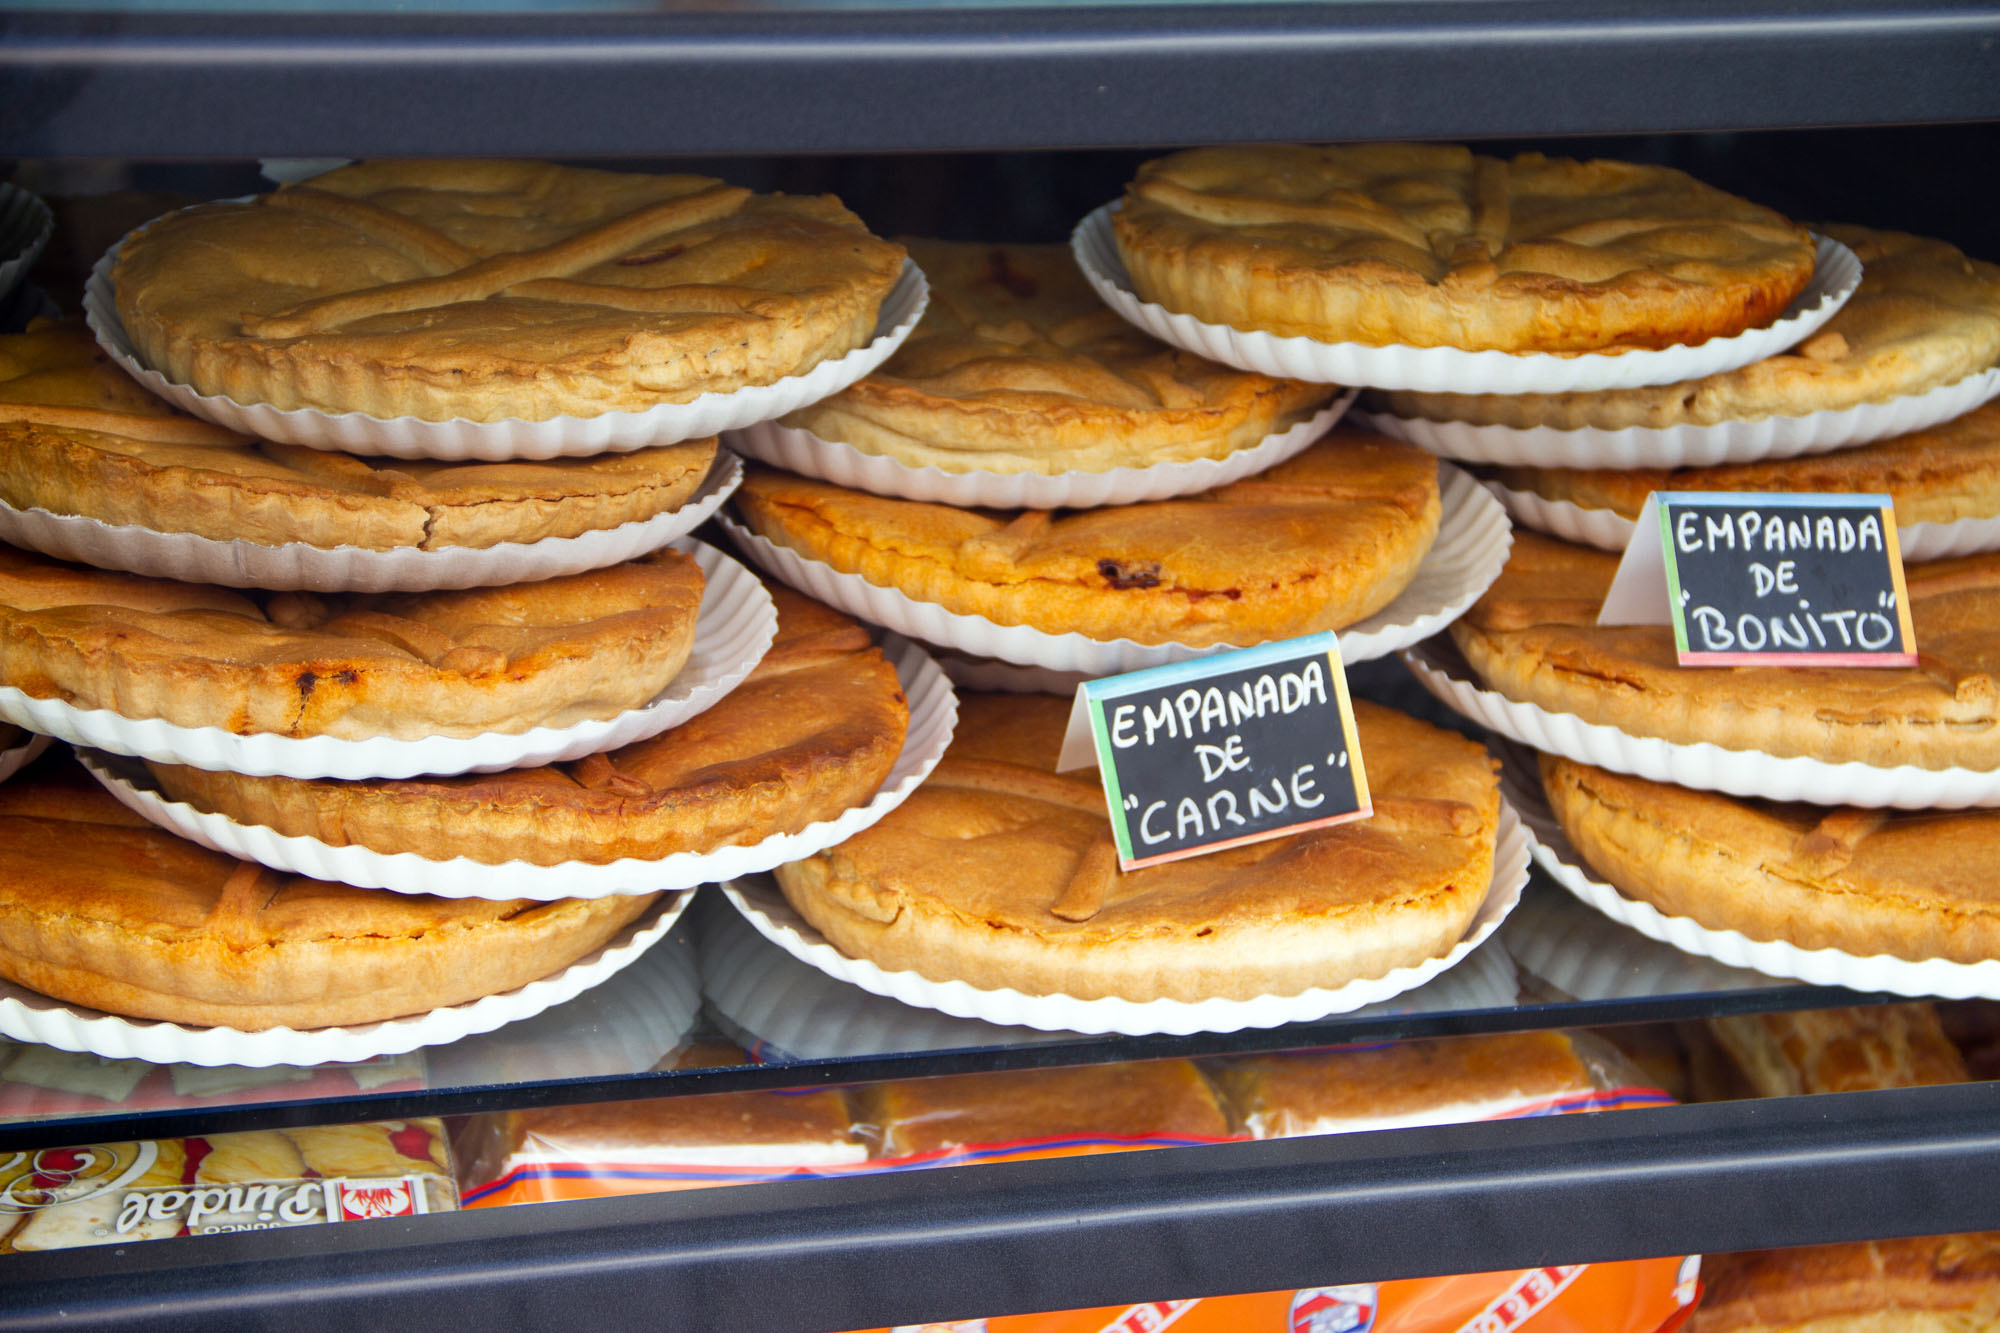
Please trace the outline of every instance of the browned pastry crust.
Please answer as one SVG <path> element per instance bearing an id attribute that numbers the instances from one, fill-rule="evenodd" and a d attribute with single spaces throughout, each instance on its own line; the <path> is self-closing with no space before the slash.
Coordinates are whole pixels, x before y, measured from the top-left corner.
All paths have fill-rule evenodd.
<path id="1" fill-rule="evenodd" d="M 301 1028 L 368 1023 L 477 999 L 547 976 L 604 945 L 658 895 L 535 903 L 402 895 L 288 876 L 209 851 L 153 827 L 126 810 L 65 759 L 0 787 L 0 976 L 54 998 L 128 1016 L 254 1030 L 278 1026 Z"/>
<path id="2" fill-rule="evenodd" d="M 1708 1019 L 1705 1024 L 1743 1073 L 1758 1096 L 1771 1097 L 1890 1088 L 1908 1088 L 1970 1081 L 1965 1062 L 1943 1029 L 1936 1009 L 1928 1002 L 1725 1016 Z"/>
<path id="3" fill-rule="evenodd" d="M 966 696 L 953 745 L 932 775 L 901 807 L 847 842 L 775 872 L 789 902 L 839 949 L 889 969 L 1035 994 L 1182 1000 L 1286 995 L 1375 976 L 1443 954 L 1462 936 L 1491 882 L 1499 804 L 1492 764 L 1478 745 L 1387 709 L 1357 701 L 1354 708 L 1376 813 L 1372 818 L 1118 874 L 1101 788 L 1093 776 L 1055 773 L 1069 702 L 1047 695 Z"/>
<path id="4" fill-rule="evenodd" d="M 1227 1060 L 1211 1071 L 1229 1100 L 1233 1117 L 1254 1137 L 1263 1139 L 1364 1129 L 1375 1123 L 1421 1117 L 1427 1124 L 1487 1117 L 1495 1103 L 1517 1104 L 1592 1088 L 1592 1078 L 1567 1037 L 1558 1031 L 1393 1043 L 1381 1047 L 1281 1053 Z"/>
<path id="5" fill-rule="evenodd" d="M 1129 1137 L 1222 1138 L 1231 1132 L 1213 1091 L 1192 1061 L 1148 1060 L 1093 1066 L 996 1072 L 904 1080 L 870 1085 L 859 1094 L 863 1115 L 879 1136 L 879 1155 L 889 1157 L 1046 1138 L 1104 1136 Z"/>
<path id="6" fill-rule="evenodd" d="M 1908 813 L 1751 801 L 1648 781 L 1545 755 L 1540 762 L 1550 803 L 1569 840 L 1591 869 L 1628 896 L 1715 930 L 1734 930 L 1756 941 L 1783 941 L 1805 950 L 1831 948 L 1859 956 L 1887 955 L 1914 961 L 1937 958 L 1964 963 L 2000 958 L 2000 890 L 1989 870 L 2000 850 L 2000 814 L 1984 810 Z"/>
<path id="7" fill-rule="evenodd" d="M 1706 1292 L 1689 1333 L 1987 1333 L 2000 1325 L 2000 1233 L 1980 1233 L 1708 1256 L 1701 1267 Z"/>
<path id="8" fill-rule="evenodd" d="M 931 284 L 931 303 L 915 331 L 883 367 L 847 389 L 785 418 L 784 423 L 903 463 L 955 471 L 1034 472 L 1097 471 L 1225 456 L 1300 422 L 1330 401 L 1335 389 L 1236 370 L 1168 346 L 1127 323 L 1101 302 L 1079 273 L 1066 246 L 1008 246 L 916 240 L 905 242 Z"/>
<path id="9" fill-rule="evenodd" d="M 1493 473 L 1505 485 L 1590 509 L 1604 509 L 1635 519 L 1649 494 L 1655 490 L 1770 492 L 1886 492 L 1894 498 L 1897 523 L 1944 522 L 2000 515 L 2000 403 L 1990 403 L 1945 424 L 1867 445 L 1808 457 L 1727 466 L 1618 470 L 1542 468 L 1501 468 Z"/>
<path id="10" fill-rule="evenodd" d="M 865 343 L 900 269 L 903 249 L 875 238 L 833 197 L 757 195 L 703 176 L 640 175 L 507 161 L 378 161 L 347 167 L 245 202 L 216 202 L 164 217 L 126 239 L 112 272 L 119 315 L 145 363 L 203 392 L 282 407 L 478 422 L 635 410 L 792 376 Z"/>
<path id="11" fill-rule="evenodd" d="M 1594 623 L 1620 558 L 1616 553 L 1589 550 L 1517 530 L 1507 564 L 1496 583 L 1449 632 L 1486 686 L 1507 697 L 1642 736 L 1838 762 L 1988 770 L 2000 766 L 2000 633 L 2000 555 L 1982 555 L 1906 567 L 1906 579 L 1921 664 L 1915 668 L 1755 667 L 1679 667 L 1669 626 L 1600 627 Z"/>
<path id="12" fill-rule="evenodd" d="M 463 463 L 365 458 L 248 438 L 178 412 L 131 380 L 101 352 L 80 325 L 63 323 L 0 338 L 0 500 L 11 506 L 213 539 L 370 549 L 478 547 L 576 536 L 678 509 L 698 488 L 716 456 L 714 438 L 596 457 L 498 463 Z"/>
<path id="13" fill-rule="evenodd" d="M 1531 428 L 1655 428 L 1806 415 L 1922 393 L 1985 370 L 2000 359 L 2000 266 L 1974 261 L 1940 240 L 1831 224 L 1821 229 L 1853 249 L 1865 267 L 1857 291 L 1817 334 L 1784 353 L 1697 380 L 1659 386 L 1567 394 L 1471 395 L 1398 391 L 1381 394 L 1379 401 L 1398 416 Z"/>
<path id="14" fill-rule="evenodd" d="M 1298 456 L 1260 475 L 1183 499 L 1073 511 L 990 511 L 884 498 L 769 469 L 753 468 L 734 500 L 749 527 L 781 546 L 948 610 L 1044 631 L 1142 643 L 1243 644 L 1344 627 L 1385 607 L 1407 586 L 1435 537 L 1441 512 L 1434 459 L 1420 450 L 1361 432 L 1337 430 Z"/>
<path id="15" fill-rule="evenodd" d="M 239 591 L 88 569 L 0 547 L 0 680 L 33 696 L 186 726 L 294 736 L 419 738 L 519 731 L 614 716 L 651 700 L 679 672 L 691 648 L 704 579 L 692 558 L 669 550 L 604 570 L 508 587 L 383 596 L 276 594 L 257 601 Z"/>
<path id="16" fill-rule="evenodd" d="M 261 778 L 161 764 L 150 767 L 169 798 L 292 835 L 441 860 L 463 855 L 483 862 L 596 863 L 706 851 L 798 830 L 870 800 L 894 764 L 907 728 L 908 709 L 895 671 L 854 621 L 785 589 L 772 590 L 780 611 L 776 641 L 748 679 L 708 711 L 658 736 L 572 763 L 442 778 L 355 780 Z"/>
<path id="17" fill-rule="evenodd" d="M 1529 153 L 1504 162 L 1445 145 L 1368 144 L 1347 146 L 1262 145 L 1196 149 L 1148 162 L 1129 186 L 1113 224 L 1118 248 L 1140 297 L 1211 323 L 1324 340 L 1514 352 L 1580 352 L 1695 344 L 1769 322 L 1811 281 L 1816 251 L 1809 232 L 1779 215 L 1666 168 L 1601 160 L 1581 162 Z"/>

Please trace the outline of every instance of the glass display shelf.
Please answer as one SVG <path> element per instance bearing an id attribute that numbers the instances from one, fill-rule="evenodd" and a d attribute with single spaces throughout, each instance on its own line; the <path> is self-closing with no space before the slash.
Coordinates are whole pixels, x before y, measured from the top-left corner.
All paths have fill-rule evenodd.
<path id="1" fill-rule="evenodd" d="M 785 1088 L 987 1070 L 1290 1049 L 1403 1038 L 1676 1019 L 1857 1002 L 1854 992 L 1788 983 L 1683 954 L 1606 920 L 1539 876 L 1500 932 L 1451 971 L 1388 1002 L 1314 1022 L 1230 1033 L 1140 1037 L 1096 1036 L 993 1025 L 904 1005 L 824 976 L 762 938 L 716 890 L 706 888 L 673 934 L 612 980 L 541 1015 L 447 1045 L 358 1064 L 264 1070 L 107 1060 L 30 1045 L 0 1046 L 0 1151 L 118 1139 L 765 1088 Z M 705 1020 L 749 1049 L 755 1063 L 689 1070 L 662 1069 Z"/>
<path id="2" fill-rule="evenodd" d="M 0 120 L 6 152 L 30 156 L 505 155 L 774 153 L 1157 145 L 1230 140 L 1588 134 L 1964 120 L 2000 116 L 2000 85 L 1989 76 L 2000 7 L 1954 0 L 1919 5 L 1833 0 L 1806 8 L 1778 0 L 1433 0 L 1420 6 L 1376 0 L 1337 3 L 806 6 L 754 3 L 698 12 L 671 7 L 650 12 L 338 12 L 315 12 L 0 11 Z"/>

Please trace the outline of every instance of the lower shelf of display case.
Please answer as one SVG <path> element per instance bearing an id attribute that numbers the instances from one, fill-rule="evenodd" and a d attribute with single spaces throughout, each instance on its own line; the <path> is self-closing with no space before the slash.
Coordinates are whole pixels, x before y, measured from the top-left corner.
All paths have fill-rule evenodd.
<path id="1" fill-rule="evenodd" d="M 37 1048 L 29 1065 L 17 1055 L 0 1078 L 0 1152 L 99 1142 L 770 1088 L 821 1086 L 983 1071 L 1272 1051 L 1411 1038 L 1693 1019 L 1739 1013 L 1847 1005 L 1882 997 L 1774 979 L 1678 952 L 1605 919 L 1548 882 L 1539 882 L 1497 934 L 1455 967 L 1423 986 L 1362 1010 L 1279 1027 L 1179 1036 L 1086 1035 L 1007 1027 L 920 1010 L 823 976 L 752 934 L 722 898 L 708 889 L 678 931 L 609 983 L 533 1018 L 371 1069 L 327 1065 L 314 1070 L 205 1068 L 68 1056 Z M 664 1068 L 703 1014 L 749 1050 L 756 1063 L 701 1069 Z M 78 1092 L 63 1082 L 75 1073 L 84 1087 L 121 1069 L 130 1084 L 121 1091 Z M 733 1002 L 738 993 L 768 1001 L 754 1014 Z"/>
<path id="2" fill-rule="evenodd" d="M 706 1190 L 295 1230 L 194 1237 L 131 1247 L 15 1256 L 8 1264 L 0 1327 L 186 1326 L 224 1314 L 234 1326 L 275 1325 L 635 1326 L 713 1331 L 873 1327 L 935 1319 L 1505 1268 L 2000 1228 L 2000 1083 L 1600 1113 Z"/>

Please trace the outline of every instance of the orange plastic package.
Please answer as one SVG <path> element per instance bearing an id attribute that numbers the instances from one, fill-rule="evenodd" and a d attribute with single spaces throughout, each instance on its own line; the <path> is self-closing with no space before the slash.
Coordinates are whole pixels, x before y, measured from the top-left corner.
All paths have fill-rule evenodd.
<path id="1" fill-rule="evenodd" d="M 1426 1278 L 965 1320 L 876 1333 L 1142 1333 L 1171 1328 L 1178 1333 L 1533 1333 L 1670 1333 L 1689 1320 L 1698 1292 L 1699 1258 L 1676 1256 L 1661 1259 Z M 1668 1104 L 1666 1094 L 1639 1085 L 1615 1051 L 1557 1033 L 1529 1033 L 1208 1061 L 1202 1068 L 1239 1136 L 1269 1138 Z M 1035 1107 L 1003 1093 L 1009 1075 L 927 1080 L 878 1093 L 887 1145 L 897 1142 L 896 1105 L 915 1105 L 912 1089 L 922 1090 L 920 1127 L 936 1141 L 954 1121 L 948 1104 L 960 1093 L 960 1160 L 994 1160 L 996 1156 L 1062 1155 L 1062 1148 L 1049 1137 L 1031 1143 L 1018 1131 L 1024 1114 L 1054 1128 L 1049 1104 Z"/>

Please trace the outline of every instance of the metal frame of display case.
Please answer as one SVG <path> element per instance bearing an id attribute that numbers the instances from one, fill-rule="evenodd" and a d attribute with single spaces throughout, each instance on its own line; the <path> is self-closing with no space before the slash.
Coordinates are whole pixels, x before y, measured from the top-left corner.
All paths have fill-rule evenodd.
<path id="1" fill-rule="evenodd" d="M 1544 135 L 2000 120 L 2000 4 L 1758 0 L 1440 0 L 1357 3 L 538 16 L 230 15 L 0 12 L 0 150 L 14 156 L 187 158 L 380 153 L 572 156 L 1060 148 L 1288 138 Z M 825 1328 L 1526 1265 L 2000 1227 L 2000 1083 L 1696 1106 L 777 1184 L 12 1257 L 0 1267 L 0 1327 L 297 1323 L 319 1318 L 738 1329 Z M 1020 1053 L 828 1067 L 798 1081 L 1046 1062 Z M 6 1129 L 11 1146 L 136 1126 L 105 1119 Z M 191 1111 L 143 1122 L 155 1134 L 254 1121 Z M 621 1086 L 620 1095 L 723 1088 L 727 1076 Z M 1092 1058 L 1170 1053 L 1144 1043 L 1092 1045 Z M 307 1112 L 274 1108 L 261 1123 L 294 1123 Z M 386 1114 L 385 1103 L 359 1099 L 351 1115 Z"/>
<path id="2" fill-rule="evenodd" d="M 1066 7 L 905 6 L 880 12 L 813 12 L 812 4 L 771 4 L 765 12 L 533 15 L 17 13 L 0 15 L 0 139 L 18 156 L 507 155 L 772 153 L 1070 147 L 1329 137 L 1486 137 L 1966 120 L 2000 117 L 2000 10 L 1989 3 L 1753 0 L 1355 0 L 1326 4 L 1081 5 Z"/>
<path id="3" fill-rule="evenodd" d="M 650 1327 L 725 1333 L 868 1327 L 933 1319 L 1422 1276 L 1453 1268 L 1488 1269 L 1645 1257 L 1697 1246 L 1731 1249 L 1992 1227 L 2000 1208 L 2000 1083 L 1564 1116 L 713 1189 L 385 1221 L 14 1256 L 0 1270 L 0 1327 L 188 1327 L 201 1318 L 231 1326 L 379 1326 L 444 1318 L 467 1327 Z"/>

